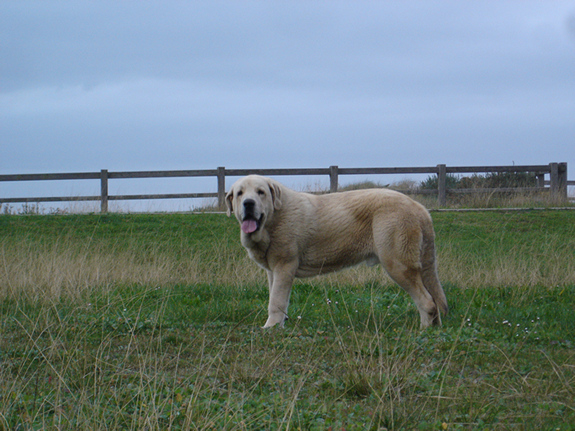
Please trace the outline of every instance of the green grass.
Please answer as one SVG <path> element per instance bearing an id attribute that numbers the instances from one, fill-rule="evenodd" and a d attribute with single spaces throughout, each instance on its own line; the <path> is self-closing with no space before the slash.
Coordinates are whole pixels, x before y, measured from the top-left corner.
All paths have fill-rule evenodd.
<path id="1" fill-rule="evenodd" d="M 441 327 L 420 332 L 417 311 L 405 293 L 387 279 L 381 270 L 359 267 L 335 275 L 296 282 L 293 291 L 288 322 L 283 330 L 261 331 L 266 315 L 267 289 L 264 274 L 244 256 L 236 222 L 221 215 L 105 215 L 0 217 L 0 429 L 79 429 L 308 430 L 575 429 L 575 323 L 573 317 L 575 294 L 575 213 L 568 211 L 497 213 L 433 213 L 437 236 L 440 273 L 451 308 Z"/>

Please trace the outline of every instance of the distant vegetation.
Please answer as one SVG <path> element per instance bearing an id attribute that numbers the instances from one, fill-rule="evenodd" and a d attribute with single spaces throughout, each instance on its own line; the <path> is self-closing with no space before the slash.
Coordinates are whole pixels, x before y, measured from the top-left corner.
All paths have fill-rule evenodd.
<path id="1" fill-rule="evenodd" d="M 460 176 L 452 174 L 447 174 L 446 179 L 446 185 L 448 189 L 486 188 L 500 188 L 523 187 L 537 187 L 537 179 L 534 173 L 515 173 L 497 172 L 483 175 L 475 174 L 471 176 Z M 429 177 L 420 184 L 421 189 L 437 190 L 438 186 L 438 177 L 435 175 Z"/>
<path id="2" fill-rule="evenodd" d="M 548 191 L 498 191 L 498 189 L 521 188 L 528 188 L 537 187 L 537 179 L 534 173 L 489 173 L 484 175 L 475 174 L 470 176 L 463 176 L 451 174 L 446 175 L 446 186 L 448 190 L 447 206 L 453 208 L 509 208 L 540 207 L 557 206 L 557 202 L 552 199 Z M 389 184 L 383 184 L 371 181 L 363 181 L 342 186 L 339 191 L 353 190 L 367 188 L 388 188 L 408 193 L 415 199 L 419 201 L 429 208 L 434 208 L 438 207 L 437 195 L 433 193 L 438 190 L 438 178 L 435 174 L 420 182 L 407 179 Z M 464 190 L 478 189 L 472 193 L 457 193 Z M 560 205 L 569 206 L 568 202 Z"/>
<path id="3" fill-rule="evenodd" d="M 447 174 L 446 179 L 446 185 L 448 189 L 499 188 L 528 187 L 537 187 L 537 179 L 535 173 L 516 173 L 496 172 L 481 175 L 477 174 L 470 176 L 466 176 L 451 174 Z M 401 190 L 438 190 L 438 179 L 437 175 L 431 175 L 423 181 L 419 182 L 409 180 L 405 180 L 391 184 L 383 184 L 367 180 L 354 183 L 348 184 L 340 188 L 340 191 L 346 191 L 350 190 L 389 187 Z"/>

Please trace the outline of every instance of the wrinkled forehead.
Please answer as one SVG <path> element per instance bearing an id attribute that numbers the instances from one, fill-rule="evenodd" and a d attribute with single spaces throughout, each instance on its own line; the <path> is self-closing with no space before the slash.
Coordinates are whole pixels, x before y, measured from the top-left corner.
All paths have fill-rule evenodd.
<path id="1" fill-rule="evenodd" d="M 233 187 L 236 197 L 240 192 L 241 194 L 253 192 L 257 193 L 259 191 L 268 189 L 269 187 L 267 183 L 264 179 L 257 177 L 247 177 L 237 181 Z"/>

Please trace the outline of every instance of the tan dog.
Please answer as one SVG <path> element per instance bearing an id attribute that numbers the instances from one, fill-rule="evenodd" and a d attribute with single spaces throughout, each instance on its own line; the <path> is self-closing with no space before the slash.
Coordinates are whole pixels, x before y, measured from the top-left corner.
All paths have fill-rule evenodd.
<path id="1" fill-rule="evenodd" d="M 251 175 L 237 181 L 226 196 L 229 217 L 233 212 L 241 225 L 241 241 L 252 259 L 267 271 L 269 286 L 268 318 L 264 328 L 278 324 L 282 327 L 287 315 L 290 292 L 295 277 L 307 277 L 334 271 L 363 262 L 374 265 L 380 262 L 392 278 L 411 295 L 420 313 L 422 328 L 441 324 L 439 309 L 446 314 L 448 310 L 446 298 L 436 273 L 434 234 L 431 217 L 423 206 L 401 193 L 385 189 L 373 189 L 318 195 L 296 192 L 269 178 Z"/>

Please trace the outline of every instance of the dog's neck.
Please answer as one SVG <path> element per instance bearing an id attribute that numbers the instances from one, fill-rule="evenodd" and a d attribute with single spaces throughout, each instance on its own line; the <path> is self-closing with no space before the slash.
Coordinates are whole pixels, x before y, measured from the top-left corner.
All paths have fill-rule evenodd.
<path id="1" fill-rule="evenodd" d="M 241 242 L 248 252 L 251 259 L 266 269 L 270 269 L 267 262 L 267 254 L 270 244 L 270 237 L 268 232 L 265 228 L 253 234 L 246 234 L 242 232 L 241 237 Z"/>

